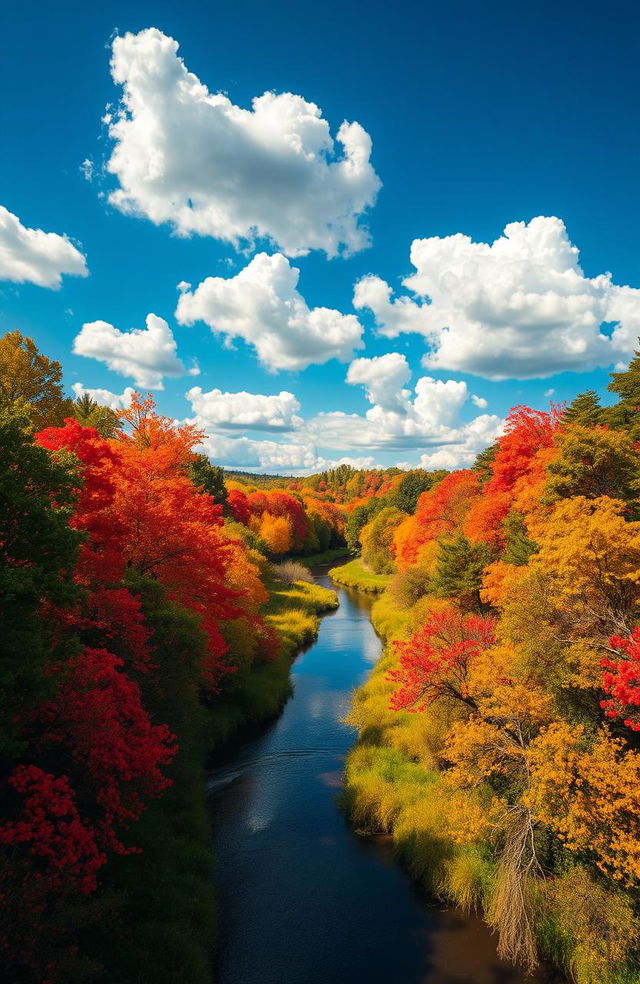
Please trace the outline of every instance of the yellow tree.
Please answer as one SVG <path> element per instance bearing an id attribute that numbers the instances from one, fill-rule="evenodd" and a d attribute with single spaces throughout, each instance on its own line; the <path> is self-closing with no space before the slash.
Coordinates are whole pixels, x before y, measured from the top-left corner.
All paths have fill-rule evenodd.
<path id="1" fill-rule="evenodd" d="M 7 405 L 19 402 L 26 403 L 33 427 L 37 430 L 47 427 L 62 425 L 65 417 L 73 415 L 73 401 L 64 397 L 62 385 L 62 367 L 57 361 L 49 359 L 40 353 L 32 339 L 24 336 L 17 330 L 0 337 L 0 404 Z"/>

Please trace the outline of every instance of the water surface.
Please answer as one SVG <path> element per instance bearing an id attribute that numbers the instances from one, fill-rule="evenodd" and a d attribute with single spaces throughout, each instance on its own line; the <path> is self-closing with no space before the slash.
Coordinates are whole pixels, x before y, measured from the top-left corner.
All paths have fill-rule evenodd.
<path id="1" fill-rule="evenodd" d="M 257 737 L 234 748 L 225 764 L 210 774 L 210 799 L 213 818 L 221 928 L 218 984 L 525 984 L 544 979 L 527 977 L 496 959 L 494 938 L 481 920 L 428 903 L 393 859 L 389 838 L 361 838 L 354 834 L 335 802 L 346 754 L 356 738 L 354 730 L 340 722 L 348 709 L 351 691 L 364 681 L 382 648 L 369 620 L 370 600 L 335 585 L 323 574 L 318 582 L 338 589 L 340 608 L 322 619 L 318 641 L 297 659 L 293 668 L 294 694 L 277 721 Z"/>

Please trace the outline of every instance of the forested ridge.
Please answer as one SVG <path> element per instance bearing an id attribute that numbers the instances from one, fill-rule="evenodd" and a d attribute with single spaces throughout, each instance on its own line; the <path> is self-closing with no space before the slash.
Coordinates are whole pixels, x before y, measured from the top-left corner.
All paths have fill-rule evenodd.
<path id="1" fill-rule="evenodd" d="M 640 459 L 639 455 L 640 357 L 637 353 L 627 370 L 611 374 L 610 406 L 602 406 L 595 391 L 580 395 L 569 405 L 539 411 L 517 406 L 508 417 L 502 436 L 468 469 L 448 474 L 420 496 L 413 516 L 388 506 L 350 528 L 361 550 L 361 558 L 331 573 L 337 581 L 378 594 L 371 617 L 387 648 L 369 681 L 356 692 L 349 720 L 360 734 L 347 765 L 346 805 L 356 826 L 365 832 L 392 832 L 399 856 L 430 893 L 482 913 L 497 933 L 500 954 L 530 970 L 544 958 L 580 984 L 620 984 L 639 981 L 640 777 Z"/>

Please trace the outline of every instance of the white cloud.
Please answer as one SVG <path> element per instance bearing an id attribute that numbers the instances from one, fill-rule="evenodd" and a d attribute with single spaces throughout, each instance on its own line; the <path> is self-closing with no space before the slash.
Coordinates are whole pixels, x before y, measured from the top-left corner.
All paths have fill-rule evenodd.
<path id="1" fill-rule="evenodd" d="M 214 333 L 224 335 L 228 345 L 237 337 L 255 347 L 259 359 L 270 371 L 302 369 L 313 363 L 323 363 L 334 357 L 344 361 L 351 357 L 353 350 L 362 347 L 362 327 L 355 315 L 345 315 L 335 310 L 321 307 L 310 309 L 297 289 L 299 271 L 280 253 L 269 255 L 259 252 L 238 275 L 228 278 L 210 276 L 192 291 L 182 287 L 176 310 L 176 319 L 181 324 L 190 325 L 199 320 L 204 321 Z"/>
<path id="2" fill-rule="evenodd" d="M 378 277 L 367 276 L 355 286 L 354 306 L 373 310 L 380 333 L 392 338 L 403 332 L 423 333 L 430 348 L 423 361 L 427 368 L 467 372 L 493 379 L 544 377 L 566 370 L 583 371 L 610 364 L 633 352 L 640 329 L 640 289 L 614 285 L 608 272 L 588 279 L 580 267 L 578 250 L 569 240 L 564 224 L 559 218 L 539 216 L 528 223 L 512 222 L 493 244 L 477 243 L 464 234 L 413 240 L 410 260 L 417 271 L 402 282 L 415 296 L 392 297 L 392 288 Z M 612 333 L 602 325 L 615 322 Z"/>
<path id="3" fill-rule="evenodd" d="M 476 395 L 471 395 L 471 400 L 474 405 L 481 409 L 486 409 L 488 405 L 488 401 L 484 398 Z"/>
<path id="4" fill-rule="evenodd" d="M 555 389 L 553 388 L 549 388 L 544 392 L 544 396 L 548 398 L 554 395 L 555 391 Z"/>
<path id="5" fill-rule="evenodd" d="M 374 204 L 380 182 L 370 162 L 371 138 L 359 124 L 343 122 L 337 133 L 338 151 L 320 108 L 296 94 L 267 92 L 253 100 L 250 111 L 233 104 L 222 92 L 210 92 L 177 56 L 178 43 L 153 27 L 135 34 L 129 33 L 113 41 L 111 71 L 114 82 L 123 87 L 120 110 L 106 119 L 115 145 L 106 169 L 118 177 L 120 187 L 110 195 L 110 201 L 122 211 L 145 216 L 157 224 L 169 222 L 180 235 L 201 234 L 238 244 L 265 236 L 292 257 L 319 248 L 332 257 L 342 249 L 351 253 L 368 245 L 369 235 L 359 222 L 365 210 Z"/>
<path id="6" fill-rule="evenodd" d="M 231 429 L 277 431 L 285 431 L 294 429 L 302 424 L 302 419 L 296 414 L 300 409 L 300 404 L 292 393 L 283 391 L 276 395 L 264 395 L 245 392 L 228 393 L 217 389 L 204 393 L 200 387 L 194 387 L 187 392 L 186 396 L 198 418 L 199 425 L 211 429 Z"/>
<path id="7" fill-rule="evenodd" d="M 422 454 L 420 458 L 420 466 L 426 469 L 438 469 L 443 468 L 451 470 L 468 467 L 473 464 L 478 454 L 494 441 L 502 432 L 504 425 L 504 421 L 492 415 L 480 415 L 462 428 L 457 431 L 455 443 L 443 444 L 434 451 Z"/>
<path id="8" fill-rule="evenodd" d="M 138 387 L 163 390 L 163 376 L 176 377 L 186 374 L 197 375 L 199 371 L 197 367 L 187 370 L 177 355 L 176 341 L 166 321 L 150 313 L 146 319 L 146 328 L 121 331 L 105 321 L 86 322 L 72 344 L 74 353 L 102 361 L 111 369 L 125 376 L 131 376 Z"/>
<path id="9" fill-rule="evenodd" d="M 57 288 L 61 285 L 62 276 L 66 274 L 86 277 L 88 273 L 85 257 L 66 236 L 25 227 L 17 216 L 7 210 L 4 206 L 0 206 L 0 279 L 19 283 L 30 282 L 42 287 Z"/>
<path id="10" fill-rule="evenodd" d="M 441 380 L 426 376 L 419 378 L 413 391 L 396 388 L 395 399 L 392 390 L 387 384 L 388 379 L 395 378 L 397 388 L 407 381 L 403 355 L 396 359 L 382 362 L 384 370 L 377 381 L 374 375 L 384 357 L 355 360 L 347 375 L 347 381 L 362 383 L 371 406 L 364 416 L 340 411 L 322 412 L 307 422 L 299 433 L 325 447 L 349 450 L 359 448 L 374 450 L 418 449 L 425 446 L 453 445 L 480 449 L 491 441 L 502 422 L 498 416 L 482 415 L 465 424 L 459 424 L 459 414 L 470 396 L 465 381 Z M 374 402 L 380 396 L 384 402 Z"/>
<path id="11" fill-rule="evenodd" d="M 134 390 L 130 387 L 125 388 L 122 394 L 117 394 L 105 389 L 97 388 L 86 388 L 81 382 L 72 383 L 72 389 L 77 399 L 85 395 L 87 395 L 100 405 L 109 407 L 113 410 L 123 409 L 129 406 Z"/>
<path id="12" fill-rule="evenodd" d="M 257 441 L 246 437 L 232 438 L 218 434 L 207 434 L 201 445 L 204 451 L 214 463 L 227 468 L 236 468 L 269 471 L 316 471 L 323 459 L 318 458 L 315 446 L 310 443 L 281 443 L 269 440 Z M 202 423 L 196 418 L 193 422 L 197 424 Z"/>
<path id="13" fill-rule="evenodd" d="M 367 398 L 372 404 L 378 404 L 386 409 L 394 409 L 403 408 L 411 395 L 410 391 L 403 388 L 411 377 L 411 371 L 405 356 L 395 352 L 371 358 L 359 358 L 350 363 L 346 378 L 347 383 L 364 385 Z"/>

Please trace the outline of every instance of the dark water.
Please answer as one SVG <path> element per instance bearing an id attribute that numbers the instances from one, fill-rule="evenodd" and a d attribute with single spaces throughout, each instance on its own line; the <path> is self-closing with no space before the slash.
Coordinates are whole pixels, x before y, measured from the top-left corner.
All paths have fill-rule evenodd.
<path id="1" fill-rule="evenodd" d="M 298 658 L 293 670 L 295 693 L 279 719 L 261 736 L 236 748 L 229 762 L 209 775 L 221 916 L 220 984 L 521 984 L 533 982 L 496 959 L 494 938 L 479 920 L 426 903 L 401 868 L 393 860 L 388 839 L 363 839 L 354 834 L 335 803 L 345 756 L 354 740 L 354 730 L 339 722 L 347 710 L 352 689 L 365 679 L 380 653 L 380 645 L 369 620 L 369 601 L 339 587 L 340 609 L 323 618 L 318 642 Z M 331 586 L 326 575 L 319 582 Z"/>

